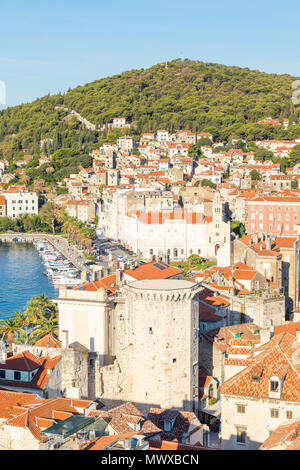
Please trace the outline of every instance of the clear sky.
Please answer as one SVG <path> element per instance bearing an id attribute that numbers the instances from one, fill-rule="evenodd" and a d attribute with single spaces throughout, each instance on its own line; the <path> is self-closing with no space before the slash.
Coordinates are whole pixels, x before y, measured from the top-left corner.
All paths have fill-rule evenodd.
<path id="1" fill-rule="evenodd" d="M 179 57 L 246 67 L 267 72 L 284 73 L 300 76 L 300 36 L 299 32 L 300 6 L 299 0 L 158 0 L 145 1 L 138 0 L 0 0 L 0 80 L 6 83 L 6 102 L 8 106 L 30 101 L 49 93 L 64 92 L 69 88 L 131 69 L 146 68 L 167 59 L 171 60 Z"/>

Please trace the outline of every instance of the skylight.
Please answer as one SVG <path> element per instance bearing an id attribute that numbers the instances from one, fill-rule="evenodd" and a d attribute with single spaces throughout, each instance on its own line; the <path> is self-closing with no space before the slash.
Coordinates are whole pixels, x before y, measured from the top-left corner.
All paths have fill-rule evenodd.
<path id="1" fill-rule="evenodd" d="M 156 263 L 152 266 L 154 266 L 159 269 L 161 270 L 165 270 L 166 268 L 167 267 L 160 264 Z"/>

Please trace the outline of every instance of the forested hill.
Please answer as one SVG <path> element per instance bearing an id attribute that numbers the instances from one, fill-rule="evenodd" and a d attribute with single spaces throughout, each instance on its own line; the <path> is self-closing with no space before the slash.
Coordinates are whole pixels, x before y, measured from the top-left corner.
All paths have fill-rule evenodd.
<path id="1" fill-rule="evenodd" d="M 0 151 L 4 157 L 12 158 L 25 148 L 34 153 L 39 153 L 39 139 L 46 137 L 54 138 L 54 150 L 63 146 L 77 149 L 88 148 L 96 143 L 101 137 L 100 132 L 88 130 L 74 119 L 69 122 L 64 119 L 68 113 L 62 108 L 55 108 L 61 106 L 73 109 L 96 125 L 107 123 L 114 117 L 125 117 L 134 124 L 130 132 L 154 131 L 160 128 L 166 128 L 170 131 L 182 128 L 188 128 L 194 131 L 207 131 L 213 133 L 216 138 L 245 137 L 249 139 L 272 137 L 288 138 L 299 137 L 300 126 L 291 126 L 285 131 L 282 126 L 256 125 L 258 120 L 267 116 L 286 118 L 297 121 L 300 114 L 300 106 L 294 107 L 291 100 L 292 92 L 291 85 L 295 78 L 288 75 L 277 75 L 236 67 L 179 59 L 145 69 L 128 71 L 112 77 L 101 79 L 69 91 L 63 95 L 46 96 L 31 103 L 9 108 L 0 112 Z"/>

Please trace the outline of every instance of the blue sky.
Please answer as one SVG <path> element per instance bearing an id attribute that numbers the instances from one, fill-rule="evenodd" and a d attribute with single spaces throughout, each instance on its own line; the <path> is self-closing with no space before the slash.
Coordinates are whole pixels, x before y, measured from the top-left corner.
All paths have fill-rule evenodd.
<path id="1" fill-rule="evenodd" d="M 299 0 L 280 1 L 276 0 L 205 0 L 152 0 L 148 2 L 132 0 L 85 0 L 0 0 L 0 80 L 6 83 L 6 104 L 10 106 L 29 101 L 49 93 L 64 92 L 69 88 L 131 69 L 145 68 L 154 64 L 179 57 L 246 67 L 267 72 L 284 73 L 300 76 L 300 39 L 299 30 L 300 4 Z"/>

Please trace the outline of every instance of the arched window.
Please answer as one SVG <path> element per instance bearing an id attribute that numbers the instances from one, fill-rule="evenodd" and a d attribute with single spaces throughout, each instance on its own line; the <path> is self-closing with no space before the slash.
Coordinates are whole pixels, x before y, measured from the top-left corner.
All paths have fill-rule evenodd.
<path id="1" fill-rule="evenodd" d="M 150 255 L 153 255 L 153 249 L 150 249 Z"/>
<path id="2" fill-rule="evenodd" d="M 178 249 L 176 248 L 174 248 L 173 253 L 174 253 L 174 257 L 177 257 L 178 255 Z"/>

